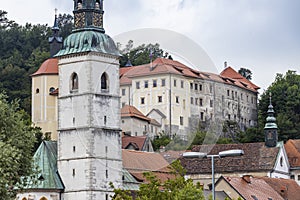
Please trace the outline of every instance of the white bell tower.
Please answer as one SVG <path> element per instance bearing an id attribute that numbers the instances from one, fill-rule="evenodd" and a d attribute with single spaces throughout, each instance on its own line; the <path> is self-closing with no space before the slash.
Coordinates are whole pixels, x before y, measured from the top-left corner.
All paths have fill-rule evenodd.
<path id="1" fill-rule="evenodd" d="M 62 50 L 55 56 L 59 58 L 59 86 L 58 109 L 58 170 L 63 182 L 65 186 L 64 196 L 64 200 L 103 200 L 108 199 L 112 192 L 109 183 L 111 182 L 116 186 L 122 185 L 122 162 L 121 151 L 120 118 L 119 75 L 119 53 L 112 39 L 104 33 L 103 24 L 103 4 L 102 0 L 74 0 L 75 27 L 72 34 L 65 40 Z"/>

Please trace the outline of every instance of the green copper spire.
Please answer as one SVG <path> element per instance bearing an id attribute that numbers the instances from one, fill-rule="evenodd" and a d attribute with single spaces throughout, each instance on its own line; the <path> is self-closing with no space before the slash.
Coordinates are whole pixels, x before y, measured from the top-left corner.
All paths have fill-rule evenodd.
<path id="1" fill-rule="evenodd" d="M 272 105 L 272 97 L 270 93 L 270 104 L 268 107 L 268 112 L 267 110 L 268 115 L 266 119 L 266 123 L 264 128 L 265 136 L 265 145 L 268 147 L 274 147 L 277 145 L 278 137 L 277 130 L 278 128 L 276 123 L 276 119 L 274 116 L 274 109 Z"/>
<path id="2" fill-rule="evenodd" d="M 103 13 L 104 15 L 103 6 L 103 0 L 74 0 L 74 28 L 72 34 L 67 37 L 64 42 L 63 47 L 55 56 L 63 56 L 77 53 L 90 52 L 96 52 L 108 54 L 116 56 L 121 56 L 114 42 L 110 36 L 106 35 L 103 26 Z"/>

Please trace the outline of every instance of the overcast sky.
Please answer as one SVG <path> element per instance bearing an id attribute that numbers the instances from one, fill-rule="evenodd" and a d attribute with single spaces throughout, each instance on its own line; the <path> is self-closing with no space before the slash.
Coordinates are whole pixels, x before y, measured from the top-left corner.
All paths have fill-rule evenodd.
<path id="1" fill-rule="evenodd" d="M 163 0 L 104 0 L 105 12 L 105 27 L 106 33 L 113 37 L 128 31 L 145 28 L 154 28 L 165 29 L 176 32 L 188 37 L 202 48 L 212 60 L 216 69 L 220 72 L 223 68 L 224 61 L 237 70 L 241 67 L 249 68 L 253 73 L 253 82 L 265 90 L 274 80 L 277 73 L 284 73 L 289 69 L 294 70 L 300 73 L 300 1 L 296 0 L 173 0 L 169 1 Z M 24 24 L 27 22 L 34 24 L 53 24 L 54 14 L 54 9 L 57 8 L 59 13 L 67 13 L 72 14 L 73 6 L 73 0 L 32 0 L 28 1 L 20 0 L 9 0 L 1 3 L 0 9 L 8 12 L 8 18 L 15 21 L 20 24 Z"/>

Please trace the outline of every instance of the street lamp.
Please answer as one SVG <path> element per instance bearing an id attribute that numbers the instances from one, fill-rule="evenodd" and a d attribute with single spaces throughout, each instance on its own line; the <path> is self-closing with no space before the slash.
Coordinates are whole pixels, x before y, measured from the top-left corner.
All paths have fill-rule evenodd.
<path id="1" fill-rule="evenodd" d="M 217 157 L 221 158 L 226 157 L 231 157 L 240 156 L 244 155 L 244 151 L 239 149 L 233 149 L 235 150 L 230 150 L 222 151 L 215 155 L 207 155 L 207 153 L 199 152 L 187 152 L 183 153 L 183 157 L 188 158 L 211 158 L 212 174 L 212 194 L 213 200 L 215 200 L 215 185 L 214 168 L 214 158 Z"/>

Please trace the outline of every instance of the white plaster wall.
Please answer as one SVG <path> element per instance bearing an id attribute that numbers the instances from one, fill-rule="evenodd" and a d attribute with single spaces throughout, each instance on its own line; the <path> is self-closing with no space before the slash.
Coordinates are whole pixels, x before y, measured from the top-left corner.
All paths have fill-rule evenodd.
<path id="1" fill-rule="evenodd" d="M 29 200 L 39 200 L 44 197 L 48 199 L 49 200 L 62 200 L 61 195 L 60 197 L 60 193 L 56 192 L 48 192 L 44 191 L 42 192 L 30 192 L 19 194 L 17 195 L 16 200 L 23 200 L 21 199 L 25 198 Z"/>

